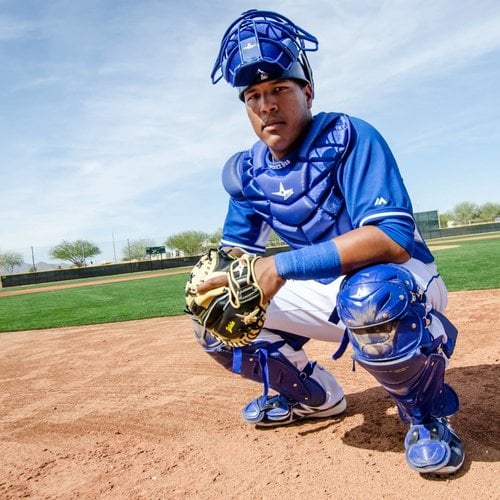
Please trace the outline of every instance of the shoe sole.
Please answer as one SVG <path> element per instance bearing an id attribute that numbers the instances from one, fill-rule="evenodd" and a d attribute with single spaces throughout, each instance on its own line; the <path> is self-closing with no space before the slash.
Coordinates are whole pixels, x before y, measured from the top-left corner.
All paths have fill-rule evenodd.
<path id="1" fill-rule="evenodd" d="M 256 427 L 278 427 L 288 425 L 297 421 L 315 418 L 326 418 L 338 415 L 344 412 L 347 406 L 347 402 L 344 396 L 339 402 L 332 407 L 312 413 L 301 416 L 293 417 L 288 420 L 282 421 L 273 421 L 269 420 L 264 422 L 259 422 L 255 423 Z"/>
<path id="2" fill-rule="evenodd" d="M 345 398 L 343 397 L 337 404 L 330 408 L 313 413 L 309 415 L 304 416 L 303 418 L 324 418 L 337 415 L 343 413 L 347 407 L 347 403 Z"/>

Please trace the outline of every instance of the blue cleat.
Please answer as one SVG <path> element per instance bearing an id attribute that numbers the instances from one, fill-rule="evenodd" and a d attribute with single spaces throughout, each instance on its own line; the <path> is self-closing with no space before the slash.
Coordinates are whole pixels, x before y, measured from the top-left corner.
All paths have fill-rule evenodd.
<path id="1" fill-rule="evenodd" d="M 325 418 L 341 414 L 346 408 L 347 404 L 344 396 L 332 406 L 325 408 L 312 407 L 298 402 L 291 401 L 282 395 L 266 396 L 262 396 L 252 401 L 245 406 L 242 412 L 243 419 L 249 423 L 264 427 L 280 426 L 289 424 L 298 420 L 309 418 Z"/>
<path id="2" fill-rule="evenodd" d="M 448 475 L 457 472 L 463 464 L 465 457 L 463 443 L 444 417 L 424 424 L 412 425 L 409 430 L 405 438 L 406 458 L 409 466 L 414 470 L 423 474 L 430 473 L 434 475 Z"/>

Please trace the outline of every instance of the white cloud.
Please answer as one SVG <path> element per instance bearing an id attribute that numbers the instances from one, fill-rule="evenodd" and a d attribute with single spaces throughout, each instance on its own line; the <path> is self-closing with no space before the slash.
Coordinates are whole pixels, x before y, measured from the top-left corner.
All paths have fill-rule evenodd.
<path id="1" fill-rule="evenodd" d="M 341 106 L 361 102 L 361 106 L 376 96 L 397 92 L 437 76 L 451 73 L 467 66 L 475 59 L 500 48 L 500 8 L 489 1 L 482 5 L 475 2 L 472 11 L 467 7 L 473 7 L 471 2 L 461 3 L 461 9 L 457 9 L 457 2 L 381 2 L 378 7 L 367 8 L 366 4 L 356 2 L 350 5 L 352 11 L 343 14 L 347 18 L 330 31 L 324 28 L 326 36 L 321 45 L 322 55 L 315 73 L 321 96 L 333 88 L 334 100 Z M 482 12 L 482 17 L 478 17 L 478 11 Z M 328 52 L 332 57 L 325 57 Z"/>

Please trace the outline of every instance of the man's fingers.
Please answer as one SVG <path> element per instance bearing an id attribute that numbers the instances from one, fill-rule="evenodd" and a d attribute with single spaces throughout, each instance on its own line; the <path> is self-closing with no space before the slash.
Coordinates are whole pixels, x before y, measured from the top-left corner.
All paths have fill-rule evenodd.
<path id="1" fill-rule="evenodd" d="M 225 275 L 221 275 L 210 279 L 200 284 L 197 288 L 197 292 L 201 294 L 206 292 L 210 289 L 228 285 L 228 280 L 226 276 Z"/>

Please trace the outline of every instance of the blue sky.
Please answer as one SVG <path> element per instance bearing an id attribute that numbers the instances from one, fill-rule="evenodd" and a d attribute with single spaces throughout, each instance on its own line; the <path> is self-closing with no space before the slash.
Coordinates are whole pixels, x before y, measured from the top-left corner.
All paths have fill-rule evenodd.
<path id="1" fill-rule="evenodd" d="M 416 211 L 433 210 L 448 211 L 461 201 L 500 203 L 500 3 L 496 0 L 377 0 L 282 0 L 278 1 L 194 0 L 0 0 L 0 251 L 20 251 L 30 262 L 32 245 L 40 261 L 48 249 L 63 240 L 88 239 L 103 248 L 102 259 L 120 258 L 124 241 L 148 237 L 160 245 L 170 235 L 187 230 L 215 231 L 222 226 L 228 199 L 220 184 L 220 170 L 230 154 L 250 146 L 256 140 L 234 90 L 222 82 L 213 87 L 209 77 L 223 31 L 242 12 L 252 7 L 279 11 L 319 38 L 320 50 L 310 55 L 316 83 L 316 100 L 312 111 L 340 111 L 368 120 L 384 135 L 396 157 Z"/>

